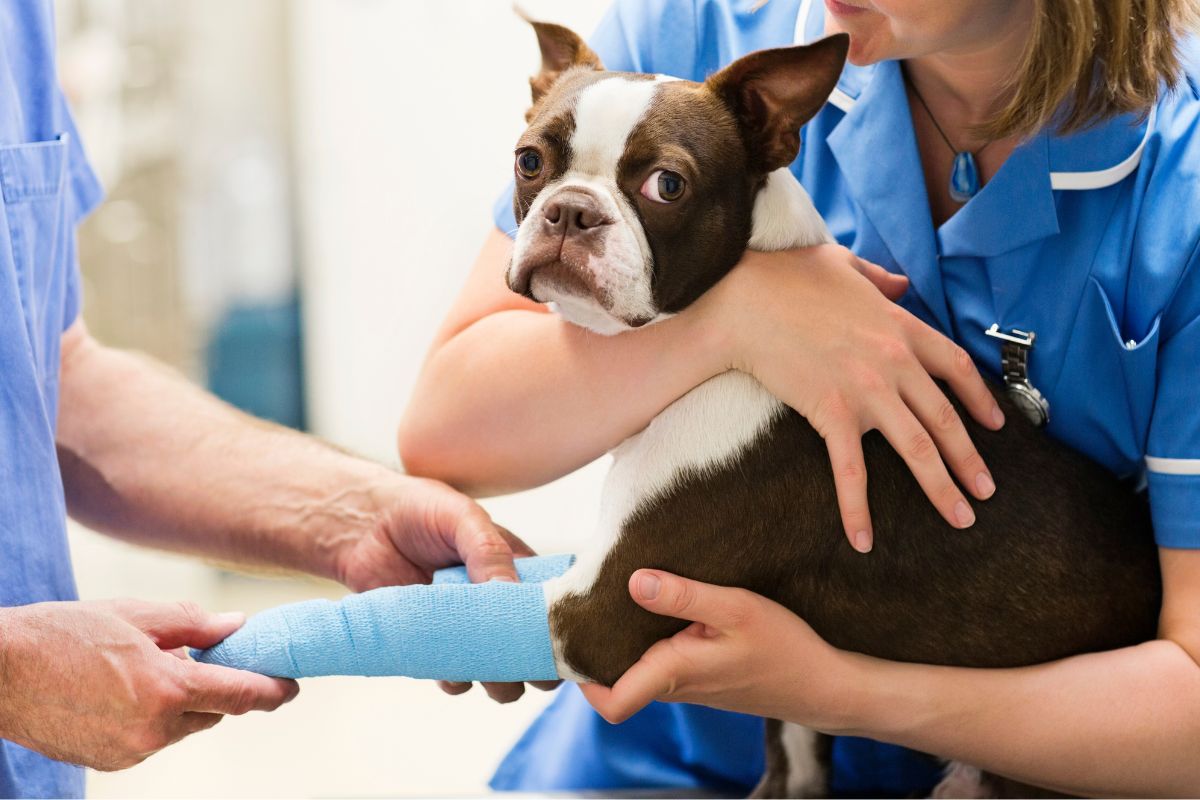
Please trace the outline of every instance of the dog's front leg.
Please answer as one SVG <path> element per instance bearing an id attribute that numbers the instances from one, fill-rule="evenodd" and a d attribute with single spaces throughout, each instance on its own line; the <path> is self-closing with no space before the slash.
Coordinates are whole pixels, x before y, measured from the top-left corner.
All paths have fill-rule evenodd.
<path id="1" fill-rule="evenodd" d="M 611 687 L 655 642 L 673 635 L 689 624 L 684 621 L 652 614 L 639 606 L 631 599 L 627 586 L 632 569 L 619 569 L 607 563 L 587 586 L 580 586 L 578 564 L 561 578 L 547 583 L 545 588 L 553 650 L 559 675 L 570 680 L 593 682 Z"/>

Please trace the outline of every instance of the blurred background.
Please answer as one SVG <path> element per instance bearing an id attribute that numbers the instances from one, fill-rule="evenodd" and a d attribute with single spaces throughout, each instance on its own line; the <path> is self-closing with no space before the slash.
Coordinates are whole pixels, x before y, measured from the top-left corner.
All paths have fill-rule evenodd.
<path id="1" fill-rule="evenodd" d="M 490 207 L 511 171 L 511 154 L 528 102 L 527 78 L 539 63 L 534 38 L 505 0 L 417 3 L 395 0 L 57 0 L 61 78 L 108 199 L 80 229 L 86 322 L 108 344 L 149 352 L 243 409 L 316 434 L 373 459 L 396 465 L 395 428 L 435 328 L 456 294 L 491 223 Z M 459 699 L 443 695 L 431 684 L 401 679 L 334 679 L 307 681 L 299 698 L 277 714 L 230 719 L 126 772 L 90 776 L 92 797 L 449 796 L 481 794 L 497 761 L 549 698 L 535 690 L 514 706 L 496 707 L 477 689 Z M 132 548 L 75 527 L 71 539 L 83 597 L 133 596 L 159 600 L 194 600 L 213 610 L 255 610 L 297 599 L 343 593 L 330 583 L 236 576 L 196 562 Z M 541 490 L 484 502 L 494 516 L 543 552 L 569 551 L 594 518 L 603 466 L 598 463 Z M 608 0 L 522 0 L 528 12 L 590 33 Z"/>

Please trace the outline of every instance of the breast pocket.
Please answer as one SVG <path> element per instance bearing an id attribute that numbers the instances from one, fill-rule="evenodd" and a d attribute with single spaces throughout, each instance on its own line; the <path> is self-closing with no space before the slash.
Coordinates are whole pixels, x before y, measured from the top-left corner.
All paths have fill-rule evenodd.
<path id="1" fill-rule="evenodd" d="M 1160 318 L 1156 317 L 1148 331 L 1133 331 L 1124 329 L 1105 290 L 1095 278 L 1089 278 L 1060 377 L 1051 396 L 1052 429 L 1057 428 L 1060 435 L 1097 460 L 1126 474 L 1139 470 L 1143 458 L 1156 389 Z"/>
<path id="2" fill-rule="evenodd" d="M 67 138 L 65 134 L 52 141 L 0 147 L 0 186 L 3 198 L 3 212 L 16 291 L 24 318 L 25 331 L 34 360 L 43 380 L 53 380 L 57 375 L 59 343 L 65 320 L 66 295 L 74 266 L 68 262 L 69 250 L 67 237 L 73 235 L 67 222 Z"/>

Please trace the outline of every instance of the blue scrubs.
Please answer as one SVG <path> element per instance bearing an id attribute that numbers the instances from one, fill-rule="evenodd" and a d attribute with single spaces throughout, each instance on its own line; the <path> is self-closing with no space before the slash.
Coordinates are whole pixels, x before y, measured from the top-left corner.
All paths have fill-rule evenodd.
<path id="1" fill-rule="evenodd" d="M 102 193 L 85 157 L 56 78 L 52 11 L 49 0 L 6 0 L 0 4 L 0 256 L 0 607 L 76 598 L 66 537 L 64 496 L 54 445 L 58 398 L 59 355 L 61 334 L 78 316 L 80 299 L 74 234 L 79 219 L 99 201 Z M 11 743 L 0 741 L 0 797 L 79 797 L 84 793 L 82 769 L 56 762 Z"/>
<path id="2" fill-rule="evenodd" d="M 1200 365 L 1200 137 L 1193 136 L 1200 110 L 1195 69 L 1177 92 L 1162 99 L 1147 119 L 1120 118 L 1068 137 L 1043 132 L 1021 145 L 977 196 L 940 227 L 933 227 L 907 101 L 897 63 L 847 67 L 829 103 L 806 127 L 802 152 L 792 167 L 839 241 L 864 257 L 912 279 L 902 305 L 967 348 L 985 375 L 1000 379 L 999 343 L 983 334 L 990 325 L 1036 331 L 1030 378 L 1050 401 L 1049 434 L 1094 458 L 1116 474 L 1147 480 L 1156 540 L 1161 547 L 1200 548 L 1200 417 L 1194 400 Z M 638 787 L 746 791 L 761 765 L 760 725 L 738 714 L 652 706 L 625 726 L 607 727 L 568 686 L 504 761 L 494 779 L 493 788 L 533 791 Z M 617 0 L 593 39 L 593 46 L 609 69 L 666 74 L 699 81 L 736 58 L 754 50 L 812 41 L 823 34 L 824 8 L 819 0 L 774 0 L 756 12 L 747 0 Z M 834 741 L 832 791 L 843 796 L 902 796 L 927 792 L 937 780 L 936 764 L 926 756 L 865 740 L 844 738 Z M 496 204 L 495 219 L 500 231 L 515 231 L 509 191 Z M 1188 42 L 1185 53 L 1195 62 L 1195 42 Z"/>

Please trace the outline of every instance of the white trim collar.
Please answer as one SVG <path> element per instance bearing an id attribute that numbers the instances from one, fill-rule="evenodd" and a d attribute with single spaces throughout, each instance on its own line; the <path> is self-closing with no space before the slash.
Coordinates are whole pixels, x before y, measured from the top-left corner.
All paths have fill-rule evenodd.
<path id="1" fill-rule="evenodd" d="M 1119 182 L 1136 170 L 1139 165 L 1146 145 L 1155 129 L 1157 106 L 1152 106 L 1146 121 L 1146 132 L 1136 148 L 1130 155 L 1116 165 L 1102 170 L 1069 172 L 1050 172 L 1051 187 L 1055 190 L 1086 190 L 1107 187 Z"/>

